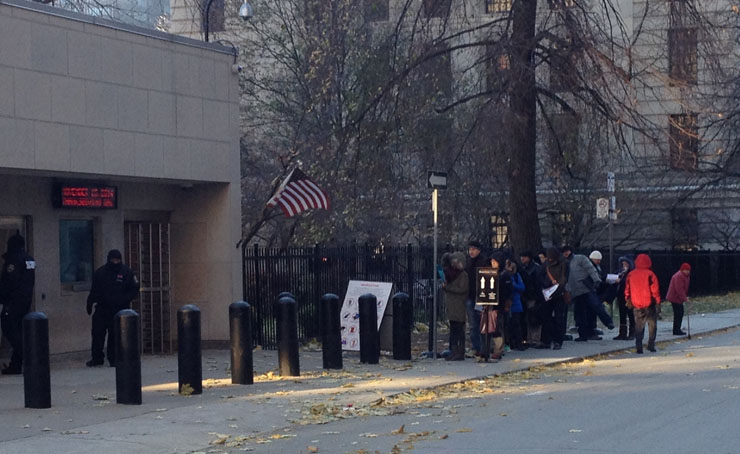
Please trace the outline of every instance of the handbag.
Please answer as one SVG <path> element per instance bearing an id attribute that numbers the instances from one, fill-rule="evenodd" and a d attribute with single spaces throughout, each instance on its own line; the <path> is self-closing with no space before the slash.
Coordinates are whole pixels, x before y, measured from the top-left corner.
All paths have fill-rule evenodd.
<path id="1" fill-rule="evenodd" d="M 481 334 L 491 334 L 496 332 L 497 327 L 498 311 L 490 308 L 486 308 L 481 316 L 480 329 Z"/>
<path id="2" fill-rule="evenodd" d="M 571 296 L 569 291 L 564 289 L 563 286 L 559 286 L 555 293 L 557 293 L 563 287 L 562 296 L 563 299 L 566 304 L 570 304 L 571 302 Z M 550 272 L 548 268 L 546 266 L 546 270 L 547 274 L 551 281 L 556 281 L 556 280 Z M 556 295 L 551 295 L 554 296 Z"/>

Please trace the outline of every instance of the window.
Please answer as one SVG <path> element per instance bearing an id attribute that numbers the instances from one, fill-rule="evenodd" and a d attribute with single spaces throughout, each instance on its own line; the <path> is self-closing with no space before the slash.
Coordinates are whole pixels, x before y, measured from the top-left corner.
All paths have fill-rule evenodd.
<path id="1" fill-rule="evenodd" d="M 690 5 L 687 0 L 670 0 L 670 13 L 668 35 L 668 73 L 673 82 L 688 84 L 696 84 L 698 77 L 697 55 L 698 41 L 698 31 Z"/>
<path id="2" fill-rule="evenodd" d="M 439 54 L 428 59 L 419 66 L 420 76 L 420 87 L 421 95 L 434 100 L 438 98 L 449 99 L 452 94 L 452 81 L 453 83 L 451 57 L 450 52 L 445 52 L 446 46 L 437 46 L 429 51 L 429 54 Z"/>
<path id="3" fill-rule="evenodd" d="M 490 217 L 490 224 L 491 246 L 495 249 L 502 248 L 508 244 L 508 227 L 505 215 L 494 215 Z"/>
<path id="4" fill-rule="evenodd" d="M 673 248 L 679 250 L 699 250 L 698 244 L 699 230 L 698 214 L 697 209 L 682 209 L 673 209 L 671 213 L 673 240 Z"/>
<path id="5" fill-rule="evenodd" d="M 60 220 L 59 235 L 60 270 L 60 279 L 64 289 L 71 290 L 88 290 L 92 279 L 93 269 L 93 222 L 89 220 Z"/>
<path id="6" fill-rule="evenodd" d="M 486 81 L 488 90 L 500 90 L 505 88 L 509 76 L 511 63 L 510 62 L 510 56 L 497 46 L 489 45 L 486 48 Z"/>
<path id="7" fill-rule="evenodd" d="M 553 244 L 567 244 L 572 242 L 572 238 L 575 227 L 572 213 L 562 212 L 551 212 L 552 220 L 552 228 L 551 235 Z"/>
<path id="8" fill-rule="evenodd" d="M 0 247 L 4 248 L 0 254 L 5 251 L 5 246 L 9 238 L 17 233 L 20 233 L 26 241 L 26 250 L 29 251 L 30 249 L 29 245 L 30 243 L 27 233 L 26 224 L 26 218 L 19 216 L 0 216 Z"/>
<path id="9" fill-rule="evenodd" d="M 443 18 L 447 17 L 450 11 L 451 5 L 451 0 L 423 0 L 423 15 L 427 18 Z"/>
<path id="10" fill-rule="evenodd" d="M 210 6 L 208 17 L 208 33 L 224 31 L 224 0 L 213 0 Z M 204 18 L 206 9 L 209 0 L 203 0 L 201 8 L 202 8 L 202 15 Z M 203 32 L 206 28 L 206 24 L 203 20 Z"/>
<path id="11" fill-rule="evenodd" d="M 389 0 L 363 0 L 365 20 L 369 22 L 380 22 L 389 20 Z"/>
<path id="12" fill-rule="evenodd" d="M 549 6 L 551 10 L 561 10 L 569 8 L 572 8 L 576 6 L 576 0 L 548 0 Z"/>
<path id="13" fill-rule="evenodd" d="M 486 14 L 491 14 L 499 12 L 507 12 L 511 10 L 512 6 L 512 0 L 485 0 L 485 10 Z"/>
<path id="14" fill-rule="evenodd" d="M 550 117 L 549 149 L 553 160 L 554 167 L 560 167 L 564 165 L 570 168 L 578 167 L 582 164 L 582 160 L 578 153 L 579 143 L 579 120 L 576 115 L 569 113 L 558 113 Z"/>
<path id="15" fill-rule="evenodd" d="M 551 90 L 556 91 L 572 91 L 578 87 L 578 76 L 574 62 L 574 57 L 575 49 L 570 39 L 566 39 L 558 45 L 557 43 L 553 43 L 550 53 L 549 60 L 550 78 L 549 82 Z"/>
<path id="16" fill-rule="evenodd" d="M 672 168 L 683 170 L 692 170 L 697 169 L 698 165 L 699 140 L 698 133 L 698 120 L 696 114 L 693 113 L 689 114 L 683 114 L 671 115 L 669 121 L 669 161 Z"/>

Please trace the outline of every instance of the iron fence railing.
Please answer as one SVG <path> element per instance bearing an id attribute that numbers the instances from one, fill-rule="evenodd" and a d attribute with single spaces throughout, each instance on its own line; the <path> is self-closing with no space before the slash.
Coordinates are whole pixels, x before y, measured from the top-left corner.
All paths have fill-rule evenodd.
<path id="1" fill-rule="evenodd" d="M 277 344 L 274 306 L 280 293 L 289 292 L 295 295 L 297 304 L 299 340 L 303 342 L 319 336 L 318 304 L 321 296 L 327 293 L 335 293 L 343 300 L 349 280 L 390 282 L 394 284 L 394 292 L 402 291 L 409 294 L 414 304 L 414 321 L 428 323 L 431 318 L 433 295 L 433 251 L 431 247 L 405 246 L 380 246 L 358 245 L 339 247 L 264 248 L 256 245 L 243 248 L 243 270 L 244 298 L 253 306 L 253 341 L 264 348 L 274 348 Z M 692 265 L 691 295 L 725 292 L 740 288 L 740 252 L 701 251 L 695 252 L 672 251 L 615 251 L 614 258 L 627 254 L 633 257 L 640 252 L 649 253 L 660 284 L 661 294 L 665 295 L 671 277 L 684 261 Z M 441 297 L 438 293 L 438 320 L 445 320 L 444 305 Z M 604 267 L 607 262 L 605 253 Z"/>

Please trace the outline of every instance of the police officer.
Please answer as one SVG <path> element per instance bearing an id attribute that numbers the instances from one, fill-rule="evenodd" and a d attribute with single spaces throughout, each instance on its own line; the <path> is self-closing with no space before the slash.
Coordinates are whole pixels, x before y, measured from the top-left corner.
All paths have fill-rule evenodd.
<path id="1" fill-rule="evenodd" d="M 17 232 L 7 240 L 7 251 L 3 256 L 4 262 L 0 279 L 0 302 L 3 306 L 2 313 L 0 317 L 2 331 L 12 347 L 11 363 L 2 369 L 2 374 L 22 374 L 22 319 L 29 311 L 31 306 L 35 279 L 35 260 L 25 252 L 25 239 Z"/>
<path id="2" fill-rule="evenodd" d="M 104 364 L 103 348 L 107 334 L 107 354 L 110 367 L 115 367 L 115 347 L 113 341 L 113 326 L 115 314 L 121 310 L 130 308 L 130 302 L 137 297 L 139 290 L 139 282 L 131 269 L 122 263 L 122 256 L 119 250 L 112 249 L 107 256 L 107 263 L 96 270 L 93 276 L 91 291 L 87 299 L 87 311 L 88 315 L 92 314 L 95 305 L 95 312 L 92 316 L 92 359 L 85 364 L 89 367 L 99 366 Z"/>

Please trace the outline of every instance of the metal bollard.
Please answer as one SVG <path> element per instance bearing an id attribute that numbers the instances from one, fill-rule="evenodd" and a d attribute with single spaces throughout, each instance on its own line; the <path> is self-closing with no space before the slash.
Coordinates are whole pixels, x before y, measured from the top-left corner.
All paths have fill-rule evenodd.
<path id="1" fill-rule="evenodd" d="M 396 360 L 411 360 L 411 335 L 413 315 L 413 307 L 408 294 L 400 292 L 392 296 L 393 304 L 393 358 Z"/>
<path id="2" fill-rule="evenodd" d="M 231 357 L 231 374 L 232 384 L 253 384 L 253 363 L 252 340 L 251 317 L 251 308 L 247 302 L 243 301 L 233 302 L 229 307 L 230 333 Z"/>
<path id="3" fill-rule="evenodd" d="M 192 304 L 184 306 L 178 310 L 177 315 L 178 351 L 178 392 L 183 393 L 183 386 L 188 385 L 192 388 L 191 394 L 202 394 L 202 365 L 201 342 L 201 313 L 198 307 Z"/>
<path id="4" fill-rule="evenodd" d="M 360 360 L 362 363 L 375 364 L 379 364 L 380 350 L 380 340 L 377 321 L 377 299 L 375 295 L 371 294 L 363 294 L 359 299 L 360 329 L 359 327 L 360 341 Z"/>
<path id="5" fill-rule="evenodd" d="M 50 376 L 49 349 L 48 319 L 43 312 L 33 312 L 24 316 L 22 323 L 23 341 L 23 368 L 25 408 L 31 408 L 42 409 L 51 407 Z"/>
<path id="6" fill-rule="evenodd" d="M 114 327 L 116 378 L 116 401 L 120 404 L 142 405 L 142 389 L 140 349 L 139 335 L 140 331 L 140 322 L 139 315 L 131 309 L 126 309 L 118 312 L 114 318 Z"/>
<path id="7" fill-rule="evenodd" d="M 321 326 L 323 369 L 343 369 L 343 364 L 341 338 L 341 326 L 340 313 L 341 309 L 338 296 L 334 294 L 325 294 L 321 299 L 319 307 L 319 318 Z"/>
<path id="8" fill-rule="evenodd" d="M 277 327 L 278 343 L 279 365 L 279 374 L 282 376 L 300 376 L 297 324 L 297 312 L 296 301 L 291 297 L 285 296 L 279 299 L 277 306 Z"/>

